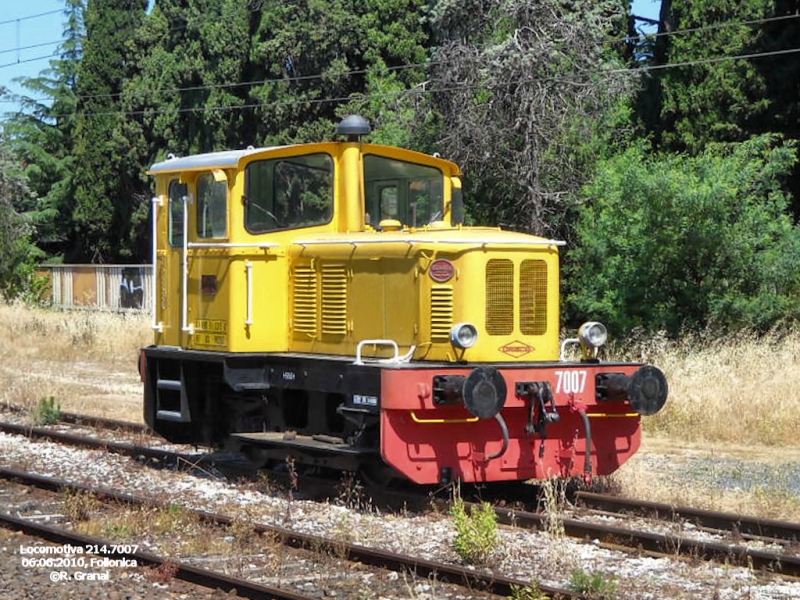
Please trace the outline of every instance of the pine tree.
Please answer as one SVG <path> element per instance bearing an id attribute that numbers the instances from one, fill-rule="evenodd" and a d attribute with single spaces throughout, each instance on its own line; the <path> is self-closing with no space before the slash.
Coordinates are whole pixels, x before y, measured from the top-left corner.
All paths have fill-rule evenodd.
<path id="1" fill-rule="evenodd" d="M 20 84 L 31 94 L 18 97 L 22 110 L 8 117 L 5 126 L 8 142 L 15 154 L 25 165 L 25 175 L 35 198 L 24 209 L 34 228 L 34 240 L 46 258 L 57 259 L 63 255 L 71 221 L 73 201 L 73 171 L 72 142 L 76 101 L 75 87 L 78 62 L 80 58 L 83 39 L 83 0 L 67 0 L 65 29 L 58 57 L 50 62 L 50 66 L 37 77 L 20 78 Z"/>
<path id="2" fill-rule="evenodd" d="M 644 119 L 646 129 L 660 149 L 699 154 L 709 144 L 715 142 L 740 142 L 765 133 L 779 133 L 787 139 L 800 140 L 800 53 L 795 52 L 800 33 L 800 0 L 749 0 L 742 2 L 731 0 L 663 0 L 661 22 L 655 58 L 660 69 L 648 74 L 649 84 L 639 106 L 653 108 Z M 800 167 L 795 168 L 789 184 L 796 198 L 800 195 Z M 800 200 L 795 200 L 795 210 L 800 212 Z"/>
<path id="3" fill-rule="evenodd" d="M 251 89 L 250 100 L 260 106 L 255 110 L 260 144 L 317 141 L 332 136 L 335 122 L 346 113 L 359 111 L 371 121 L 377 131 L 395 129 L 395 134 L 383 140 L 410 143 L 401 130 L 412 126 L 413 120 L 409 115 L 408 91 L 424 81 L 427 40 L 423 0 L 366 0 L 359 2 L 348 0 L 285 0 L 264 4 L 258 18 L 251 54 L 252 78 L 266 82 Z"/>
<path id="4" fill-rule="evenodd" d="M 97 263 L 129 258 L 132 252 L 129 242 L 131 219 L 134 209 L 132 198 L 140 166 L 131 162 L 129 157 L 135 154 L 123 128 L 125 116 L 121 111 L 120 95 L 124 84 L 137 69 L 133 61 L 135 33 L 145 17 L 146 0 L 88 0 L 85 16 L 86 38 L 77 75 L 78 102 L 74 140 L 75 172 L 75 207 L 73 213 L 73 244 L 68 259 Z"/>

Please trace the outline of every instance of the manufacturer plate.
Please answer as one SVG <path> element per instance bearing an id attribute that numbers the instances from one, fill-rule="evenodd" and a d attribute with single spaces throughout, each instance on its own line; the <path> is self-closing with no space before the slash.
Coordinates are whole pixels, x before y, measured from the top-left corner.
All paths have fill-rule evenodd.
<path id="1" fill-rule="evenodd" d="M 443 259 L 437 259 L 429 266 L 429 277 L 438 283 L 445 283 L 451 279 L 452 279 L 455 273 L 455 267 L 449 260 Z"/>
<path id="2" fill-rule="evenodd" d="M 506 344 L 498 348 L 499 351 L 514 358 L 519 358 L 528 354 L 534 350 L 533 347 L 520 341 L 515 341 Z"/>

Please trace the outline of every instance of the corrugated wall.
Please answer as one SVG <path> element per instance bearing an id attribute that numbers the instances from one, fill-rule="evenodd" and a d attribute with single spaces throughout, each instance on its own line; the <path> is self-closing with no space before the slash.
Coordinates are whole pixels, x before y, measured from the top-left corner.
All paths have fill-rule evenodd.
<path id="1" fill-rule="evenodd" d="M 152 284 L 152 265 L 55 265 L 39 267 L 38 271 L 40 275 L 49 278 L 51 285 L 50 301 L 55 308 L 83 308 L 103 310 L 127 310 L 149 312 L 152 306 L 151 288 Z"/>

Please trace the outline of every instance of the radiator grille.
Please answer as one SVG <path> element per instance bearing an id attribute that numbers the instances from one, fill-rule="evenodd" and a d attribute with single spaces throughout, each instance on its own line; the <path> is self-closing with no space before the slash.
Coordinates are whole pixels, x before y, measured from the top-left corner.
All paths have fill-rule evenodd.
<path id="1" fill-rule="evenodd" d="M 541 335 L 546 332 L 547 320 L 547 267 L 545 261 L 539 260 L 523 260 L 520 266 L 519 304 L 520 310 L 520 332 L 527 335 Z"/>
<path id="2" fill-rule="evenodd" d="M 449 342 L 450 334 L 453 324 L 453 289 L 449 286 L 433 286 L 431 289 L 431 304 L 430 308 L 431 318 L 431 342 Z"/>
<path id="3" fill-rule="evenodd" d="M 344 336 L 347 332 L 347 273 L 344 265 L 322 265 L 322 334 Z"/>
<path id="4" fill-rule="evenodd" d="M 293 323 L 294 332 L 315 336 L 317 332 L 317 278 L 315 270 L 309 266 L 295 266 L 294 271 Z"/>
<path id="5" fill-rule="evenodd" d="M 512 333 L 514 328 L 514 266 L 512 261 L 507 259 L 492 259 L 487 262 L 486 269 L 486 330 L 491 335 L 507 335 Z"/>

